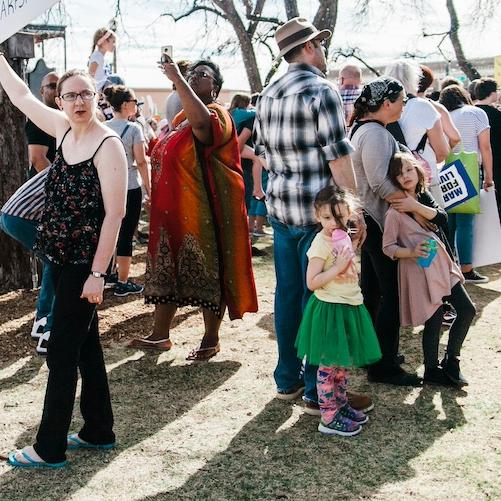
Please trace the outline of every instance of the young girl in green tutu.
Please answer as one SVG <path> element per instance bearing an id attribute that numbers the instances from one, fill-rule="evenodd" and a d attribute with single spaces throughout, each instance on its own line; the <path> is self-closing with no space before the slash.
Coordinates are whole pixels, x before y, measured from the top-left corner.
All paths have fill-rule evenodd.
<path id="1" fill-rule="evenodd" d="M 352 436 L 358 434 L 368 419 L 366 415 L 348 405 L 346 393 L 348 380 L 348 367 L 372 364 L 381 358 L 381 352 L 371 319 L 363 303 L 351 242 L 349 238 L 333 243 L 333 230 L 346 230 L 349 219 L 355 208 L 355 199 L 350 193 L 333 186 L 328 186 L 317 194 L 314 204 L 317 218 L 322 228 L 313 241 L 308 251 L 307 286 L 313 292 L 305 308 L 296 343 L 299 358 L 307 360 L 311 364 L 319 366 L 317 374 L 317 388 L 321 417 L 318 429 L 322 434 Z"/>

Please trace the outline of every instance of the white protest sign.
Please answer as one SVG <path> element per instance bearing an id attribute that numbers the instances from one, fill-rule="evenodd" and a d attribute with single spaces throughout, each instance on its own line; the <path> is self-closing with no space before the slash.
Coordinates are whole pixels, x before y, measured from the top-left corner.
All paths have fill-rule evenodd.
<path id="1" fill-rule="evenodd" d="M 0 43 L 4 41 L 16 33 L 58 1 L 59 0 L 0 0 Z"/>
<path id="2" fill-rule="evenodd" d="M 487 193 L 484 189 L 480 191 L 480 197 L 481 213 L 475 216 L 473 246 L 473 263 L 474 267 L 484 266 L 499 263 L 501 262 L 501 227 L 498 214 L 496 198 L 494 189 L 490 189 Z"/>

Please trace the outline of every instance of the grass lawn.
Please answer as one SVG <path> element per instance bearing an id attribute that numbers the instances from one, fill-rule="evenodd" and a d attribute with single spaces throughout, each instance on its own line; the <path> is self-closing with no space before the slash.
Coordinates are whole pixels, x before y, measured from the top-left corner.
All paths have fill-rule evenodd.
<path id="1" fill-rule="evenodd" d="M 471 384 L 463 391 L 433 387 L 410 389 L 367 383 L 364 371 L 354 370 L 350 383 L 351 389 L 372 394 L 376 407 L 362 433 L 355 438 L 325 437 L 317 433 L 317 419 L 304 414 L 300 401 L 290 404 L 275 400 L 272 374 L 276 360 L 276 344 L 273 332 L 273 303 L 274 281 L 271 239 L 265 236 L 258 244 L 268 255 L 254 259 L 260 311 L 239 321 L 223 321 L 220 354 L 208 363 L 188 363 L 184 356 L 200 341 L 204 327 L 199 310 L 188 308 L 180 309 L 172 335 L 174 348 L 168 353 L 145 353 L 125 347 L 129 339 L 147 334 L 152 326 L 152 307 L 145 306 L 141 297 L 115 298 L 109 290 L 100 311 L 100 323 L 111 388 L 118 448 L 108 452 L 68 452 L 69 466 L 59 471 L 14 469 L 0 462 L 0 501 L 77 500 L 298 500 L 371 499 L 468 500 L 501 499 L 500 351 L 501 265 L 481 270 L 491 277 L 491 283 L 467 287 L 479 311 L 464 345 L 461 369 Z M 25 290 L 0 294 L 0 453 L 32 443 L 41 414 L 47 370 L 43 359 L 35 355 L 30 333 L 36 295 Z M 422 373 L 420 329 L 403 331 L 400 345 L 410 369 Z M 139 282 L 143 279 L 145 247 L 137 248 L 133 273 Z M 81 421 L 77 402 L 71 431 L 78 431 Z"/>

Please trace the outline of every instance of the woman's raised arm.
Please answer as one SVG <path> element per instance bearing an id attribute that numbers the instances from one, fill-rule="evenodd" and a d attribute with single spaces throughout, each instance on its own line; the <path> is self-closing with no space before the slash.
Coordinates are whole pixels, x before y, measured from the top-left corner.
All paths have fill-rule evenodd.
<path id="1" fill-rule="evenodd" d="M 13 70 L 8 63 L 4 56 L 0 52 L 0 83 L 6 93 L 14 105 L 33 122 L 41 129 L 48 134 L 56 138 L 58 129 L 61 134 L 68 128 L 68 122 L 63 112 L 54 109 L 49 107 L 44 104 L 32 94 L 28 87 L 18 75 Z"/>

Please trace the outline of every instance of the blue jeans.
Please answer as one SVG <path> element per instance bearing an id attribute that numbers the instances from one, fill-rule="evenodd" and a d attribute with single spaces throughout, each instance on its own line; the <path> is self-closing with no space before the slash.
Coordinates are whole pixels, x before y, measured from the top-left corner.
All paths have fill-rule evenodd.
<path id="1" fill-rule="evenodd" d="M 308 261 L 306 254 L 318 230 L 318 225 L 300 226 L 294 226 L 286 225 L 273 218 L 269 218 L 274 231 L 274 247 L 276 280 L 275 303 L 275 330 L 278 346 L 278 361 L 274 376 L 278 390 L 288 390 L 293 388 L 299 381 L 301 377 L 302 362 L 297 356 L 297 352 L 294 345 L 301 320 L 303 310 L 311 294 L 306 285 L 306 272 Z M 317 367 L 306 364 L 304 370 L 305 398 L 317 402 L 316 379 Z"/>
<path id="2" fill-rule="evenodd" d="M 449 236 L 449 240 L 453 246 L 455 245 L 459 259 L 460 265 L 468 265 L 473 263 L 473 236 L 474 214 L 458 214 L 452 213 L 448 215 Z"/>
<path id="3" fill-rule="evenodd" d="M 0 229 L 23 245 L 28 251 L 32 251 L 34 246 L 37 232 L 37 222 L 19 217 L 2 213 L 0 216 Z M 54 287 L 49 264 L 44 262 L 41 286 L 36 306 L 36 318 L 37 320 L 43 317 L 47 317 L 47 322 L 44 328 L 45 332 L 51 330 L 52 322 L 52 311 L 54 300 Z"/>

